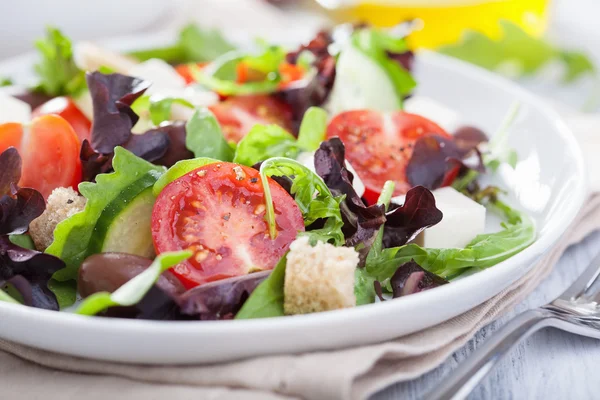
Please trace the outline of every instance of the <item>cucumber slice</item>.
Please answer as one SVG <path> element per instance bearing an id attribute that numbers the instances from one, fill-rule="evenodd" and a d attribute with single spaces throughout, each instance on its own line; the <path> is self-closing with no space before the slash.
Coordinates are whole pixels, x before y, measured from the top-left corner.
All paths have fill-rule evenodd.
<path id="1" fill-rule="evenodd" d="M 395 111 L 401 109 L 402 103 L 388 74 L 379 64 L 349 43 L 342 51 L 337 61 L 335 82 L 330 97 L 329 103 L 326 107 L 332 116 L 348 110 L 369 109 L 385 112 Z"/>
<path id="2" fill-rule="evenodd" d="M 90 240 L 90 254 L 105 252 L 122 252 L 150 258 L 155 256 L 151 232 L 151 221 L 152 209 L 156 199 L 152 192 L 152 186 L 154 179 L 150 177 L 143 177 L 131 185 L 125 190 L 105 208 L 97 222 Z"/>

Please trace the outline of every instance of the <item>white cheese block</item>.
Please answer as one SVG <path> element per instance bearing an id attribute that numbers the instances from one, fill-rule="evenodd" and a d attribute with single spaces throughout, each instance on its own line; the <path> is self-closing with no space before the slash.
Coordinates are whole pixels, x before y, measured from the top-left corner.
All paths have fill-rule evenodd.
<path id="1" fill-rule="evenodd" d="M 152 82 L 152 86 L 146 91 L 146 94 L 151 94 L 158 93 L 163 90 L 183 89 L 186 85 L 185 81 L 177 72 L 173 67 L 164 61 L 159 59 L 151 59 L 133 66 L 127 71 L 128 75 L 132 76 Z"/>
<path id="2" fill-rule="evenodd" d="M 31 119 L 31 108 L 28 104 L 5 93 L 0 93 L 0 123 L 14 122 L 23 123 L 28 123 Z"/>
<path id="3" fill-rule="evenodd" d="M 345 161 L 346 168 L 354 175 L 353 186 L 359 197 L 361 197 L 364 195 L 365 189 L 364 183 L 361 181 L 358 175 L 348 161 Z M 297 161 L 315 173 L 314 160 L 314 152 L 301 152 L 297 157 Z"/>
<path id="4" fill-rule="evenodd" d="M 134 66 L 138 63 L 136 60 L 113 51 L 96 45 L 90 42 L 79 42 L 74 47 L 74 61 L 79 68 L 88 71 L 96 71 L 102 66 L 107 67 L 119 73 L 125 74 Z"/>
<path id="5" fill-rule="evenodd" d="M 424 247 L 431 248 L 464 248 L 476 236 L 484 232 L 485 225 L 486 211 L 485 207 L 465 196 L 451 187 L 445 187 L 433 191 L 436 202 L 436 207 L 443 212 L 443 217 L 440 223 L 429 228 L 422 232 L 414 241 L 416 243 Z M 399 196 L 392 199 L 396 203 L 403 204 L 405 196 Z"/>
<path id="6" fill-rule="evenodd" d="M 460 115 L 455 111 L 445 105 L 430 98 L 422 96 L 414 96 L 406 100 L 404 110 L 406 112 L 419 115 L 431 120 L 447 131 L 452 132 L 456 131 L 461 125 Z"/>

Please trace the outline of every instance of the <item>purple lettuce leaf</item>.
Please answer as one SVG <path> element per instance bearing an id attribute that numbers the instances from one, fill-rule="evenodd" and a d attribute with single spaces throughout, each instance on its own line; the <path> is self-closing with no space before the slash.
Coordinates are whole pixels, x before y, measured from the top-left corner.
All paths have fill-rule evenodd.
<path id="1" fill-rule="evenodd" d="M 15 148 L 11 147 L 0 154 L 0 196 L 7 194 L 11 191 L 11 184 L 15 184 L 19 182 L 21 175 L 21 169 L 22 161 L 18 152 Z"/>
<path id="2" fill-rule="evenodd" d="M 55 295 L 49 290 L 47 285 L 53 274 L 57 271 L 65 267 L 64 262 L 56 257 L 36 251 L 22 248 L 12 243 L 7 235 L 0 236 L 0 288 L 9 282 L 19 291 L 23 298 L 26 305 L 51 310 L 58 310 L 59 308 Z"/>
<path id="3" fill-rule="evenodd" d="M 320 147 L 315 154 L 315 168 L 317 173 L 324 181 L 334 196 L 346 195 L 345 200 L 339 205 L 344 224 L 342 230 L 346 239 L 346 246 L 352 247 L 362 244 L 358 250 L 362 266 L 380 228 L 386 221 L 384 205 L 375 205 L 367 206 L 358 195 L 352 185 L 353 175 L 345 166 L 345 147 L 339 138 L 333 138 L 321 143 Z"/>
<path id="4" fill-rule="evenodd" d="M 170 141 L 169 137 L 166 133 L 162 131 L 162 128 L 158 128 L 147 131 L 143 134 L 137 134 L 131 135 L 130 139 L 122 146 L 137 156 L 146 160 L 146 161 L 153 162 L 159 159 L 165 155 L 169 147 Z"/>
<path id="5" fill-rule="evenodd" d="M 308 44 L 300 46 L 298 50 L 288 53 L 286 57 L 287 61 L 292 64 L 296 64 L 301 53 L 305 51 L 312 53 L 314 56 L 313 66 L 315 70 L 314 76 L 296 83 L 274 94 L 274 96 L 278 98 L 290 106 L 292 111 L 292 124 L 295 133 L 297 133 L 302 119 L 307 109 L 312 106 L 320 106 L 325 103 L 333 87 L 336 72 L 335 65 L 335 58 L 329 53 L 328 48 L 333 41 L 330 32 L 324 30 L 319 32 Z"/>
<path id="6" fill-rule="evenodd" d="M 82 163 L 82 180 L 91 182 L 95 181 L 95 177 L 99 174 L 107 173 L 112 170 L 112 163 L 113 153 L 103 154 L 95 151 L 87 139 L 83 141 L 80 153 L 80 159 Z"/>
<path id="7" fill-rule="evenodd" d="M 186 148 L 186 130 L 184 121 L 176 121 L 166 124 L 162 124 L 158 129 L 165 134 L 166 134 L 169 140 L 169 145 L 164 154 L 159 158 L 153 161 L 155 164 L 170 167 L 174 165 L 177 161 L 194 158 L 194 154 Z"/>
<path id="8" fill-rule="evenodd" d="M 13 184 L 11 195 L 5 195 L 0 198 L 0 235 L 4 235 L 21 234 L 27 232 L 30 222 L 41 215 L 45 209 L 45 202 L 43 196 L 35 190 L 30 188 L 18 188 Z"/>
<path id="9" fill-rule="evenodd" d="M 401 246 L 413 239 L 423 230 L 440 222 L 443 216 L 441 211 L 436 208 L 434 195 L 427 189 L 422 186 L 418 186 L 409 190 L 406 195 L 404 204 L 401 206 L 393 205 L 385 216 L 387 220 L 384 226 L 383 244 L 384 248 Z"/>
<path id="10" fill-rule="evenodd" d="M 390 282 L 392 288 L 393 298 L 400 297 L 416 293 L 434 288 L 448 283 L 448 281 L 424 269 L 413 260 L 399 266 L 393 276 L 391 277 Z"/>
<path id="11" fill-rule="evenodd" d="M 262 281 L 268 277 L 271 271 L 262 271 L 241 276 L 208 283 L 192 289 L 186 292 L 177 299 L 182 314 L 198 319 L 203 320 L 232 319 L 241 308 L 249 296 L 253 291 Z"/>
<path id="12" fill-rule="evenodd" d="M 132 134 L 131 129 L 137 122 L 139 118 L 131 108 L 132 103 L 144 93 L 151 86 L 149 82 L 136 78 L 119 74 L 103 74 L 99 72 L 86 73 L 86 79 L 92 99 L 94 116 L 91 133 L 91 145 L 96 152 L 107 154 L 112 153 L 114 148 L 127 142 Z"/>

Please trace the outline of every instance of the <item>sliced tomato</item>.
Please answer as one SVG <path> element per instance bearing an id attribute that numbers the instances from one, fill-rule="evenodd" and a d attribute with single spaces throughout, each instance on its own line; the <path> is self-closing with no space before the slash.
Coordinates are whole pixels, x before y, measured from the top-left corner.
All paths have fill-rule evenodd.
<path id="1" fill-rule="evenodd" d="M 44 115 L 55 114 L 60 116 L 70 123 L 82 143 L 84 139 L 91 140 L 91 122 L 76 105 L 70 98 L 62 96 L 50 100 L 37 108 L 33 111 L 32 116 L 35 117 Z"/>
<path id="2" fill-rule="evenodd" d="M 76 187 L 81 180 L 82 171 L 79 157 L 80 143 L 78 138 L 70 124 L 60 116 L 54 115 L 46 115 L 34 119 L 30 125 L 24 126 L 20 124 L 10 123 L 0 125 L 0 153 L 10 147 L 15 147 L 20 153 L 22 160 L 22 174 L 19 185 L 23 187 L 30 187 L 39 191 L 46 199 L 54 189 L 60 187 Z"/>
<path id="3" fill-rule="evenodd" d="M 329 138 L 338 136 L 343 142 L 346 149 L 346 158 L 358 174 L 366 189 L 364 197 L 371 203 L 375 203 L 386 180 L 393 180 L 396 184 L 395 195 L 400 195 L 405 193 L 410 189 L 410 185 L 407 181 L 405 169 L 412 155 L 413 144 L 420 137 L 427 134 L 435 134 L 447 137 L 451 137 L 448 133 L 432 121 L 421 116 L 400 111 L 389 113 L 382 113 L 370 110 L 355 110 L 341 113 L 331 120 L 327 129 L 327 134 Z"/>
<path id="4" fill-rule="evenodd" d="M 291 121 L 292 115 L 290 107 L 286 104 L 268 95 L 254 95 L 250 96 L 239 96 L 231 97 L 224 101 L 208 108 L 215 114 L 215 115 L 220 124 L 227 141 L 239 142 L 250 130 L 255 124 L 276 124 L 289 131 L 292 131 Z"/>
<path id="5" fill-rule="evenodd" d="M 265 217 L 266 208 L 260 175 L 255 169 L 230 163 L 223 162 L 208 165 L 195 170 L 174 181 L 164 188 L 158 197 L 152 213 L 152 232 L 156 253 L 188 249 L 195 253 L 191 258 L 173 268 L 172 272 L 179 278 L 187 289 L 208 282 L 249 273 L 254 271 L 272 269 L 287 250 L 299 231 L 305 230 L 302 215 L 294 199 L 278 184 L 269 178 L 269 184 L 275 210 L 277 230 L 276 239 L 271 239 Z"/>
<path id="6" fill-rule="evenodd" d="M 202 68 L 208 64 L 207 62 L 197 62 L 199 63 L 191 64 L 181 64 L 176 66 L 175 68 L 177 73 L 185 80 L 188 85 L 194 83 L 195 79 L 191 71 L 190 65 L 194 65 L 199 68 Z"/>

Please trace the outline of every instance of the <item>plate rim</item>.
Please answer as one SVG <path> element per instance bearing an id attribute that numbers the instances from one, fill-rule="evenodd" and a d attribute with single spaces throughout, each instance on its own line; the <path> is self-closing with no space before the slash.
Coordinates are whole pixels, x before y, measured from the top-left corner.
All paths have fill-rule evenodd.
<path id="1" fill-rule="evenodd" d="M 496 265 L 454 282 L 450 285 L 446 285 L 390 302 L 376 303 L 338 310 L 279 318 L 219 321 L 156 321 L 93 317 L 39 309 L 8 303 L 0 302 L 0 312 L 15 317 L 36 319 L 38 323 L 62 324 L 64 329 L 72 329 L 82 324 L 91 329 L 110 329 L 112 335 L 125 331 L 132 331 L 143 333 L 152 330 L 155 334 L 196 332 L 201 330 L 205 333 L 217 333 L 237 331 L 241 329 L 245 331 L 259 331 L 284 327 L 288 329 L 306 328 L 324 323 L 335 324 L 348 318 L 376 318 L 378 314 L 382 316 L 390 316 L 398 307 L 411 307 L 419 303 L 435 301 L 435 297 L 445 297 L 451 292 L 459 292 L 475 285 L 482 281 L 492 280 L 497 276 L 502 276 L 519 268 L 523 269 L 514 280 L 501 289 L 487 297 L 486 301 L 503 290 L 513 282 L 522 278 L 533 265 L 524 265 L 526 261 L 533 260 L 545 253 L 562 235 L 574 219 L 581 208 L 588 192 L 585 166 L 583 156 L 574 135 L 561 116 L 540 98 L 534 94 L 503 77 L 481 68 L 432 51 L 421 50 L 417 52 L 417 57 L 424 57 L 428 63 L 433 63 L 463 74 L 468 73 L 478 80 L 486 81 L 499 86 L 503 86 L 505 90 L 532 106 L 551 121 L 556 131 L 575 158 L 575 167 L 578 173 L 571 194 L 573 198 L 560 213 L 548 223 L 551 227 L 543 236 L 538 236 L 533 244 L 521 252 Z M 0 72 L 7 65 L 31 60 L 31 53 L 0 61 Z"/>

